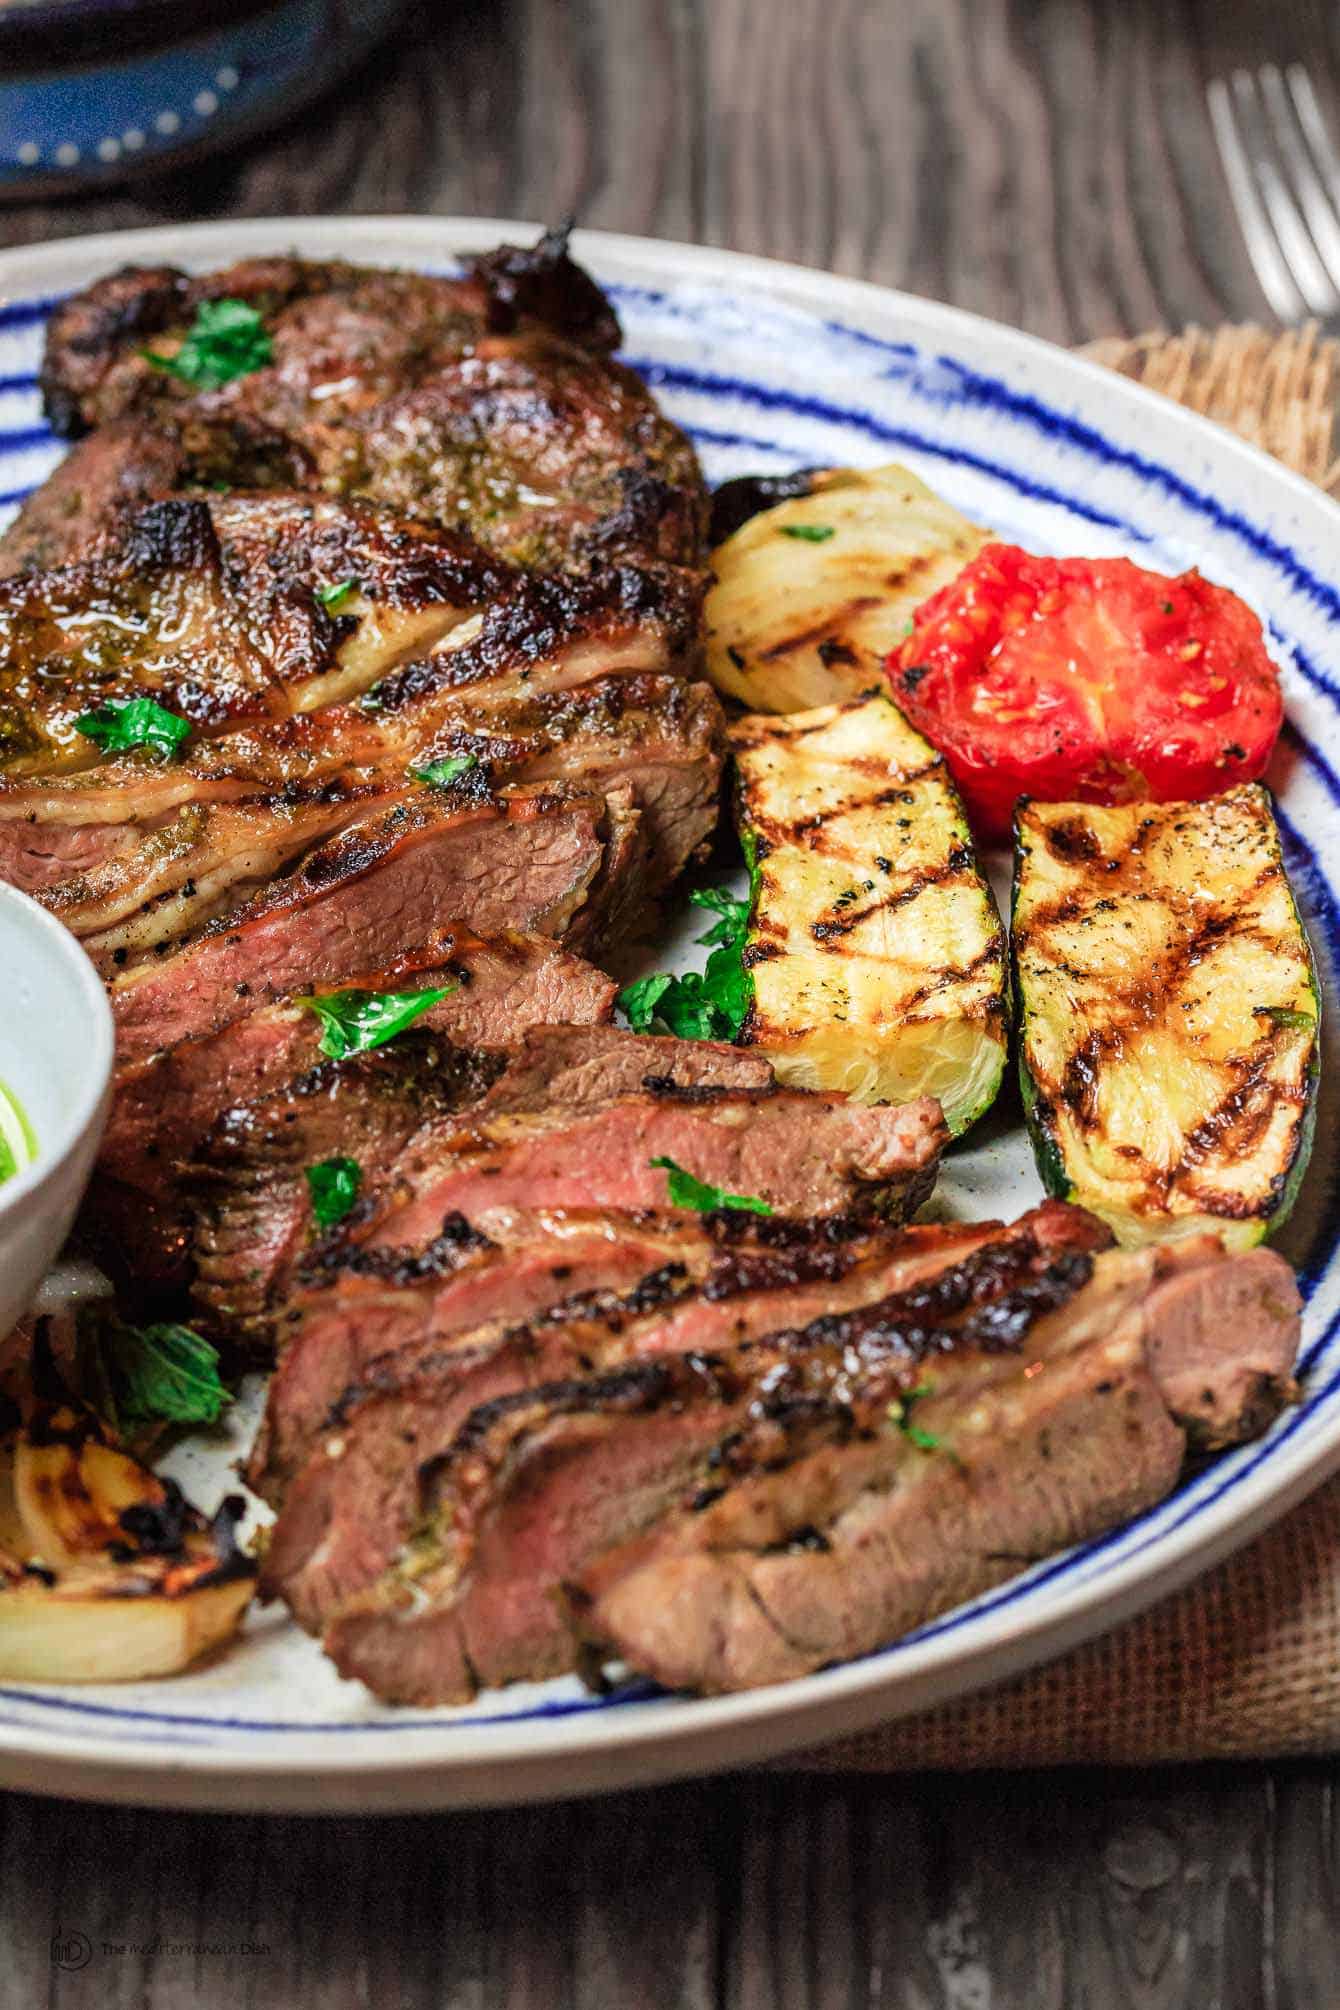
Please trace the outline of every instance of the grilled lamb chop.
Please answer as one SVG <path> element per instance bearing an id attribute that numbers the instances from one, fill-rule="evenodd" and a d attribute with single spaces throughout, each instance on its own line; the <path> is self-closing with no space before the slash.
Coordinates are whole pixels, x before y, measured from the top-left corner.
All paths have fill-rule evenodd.
<path id="1" fill-rule="evenodd" d="M 1229 1257 L 1209 1238 L 1210 1248 L 1190 1242 L 1099 1257 L 1086 1302 L 1040 1325 L 1011 1375 L 991 1353 L 934 1363 L 929 1395 L 916 1401 L 913 1442 L 874 1409 L 880 1390 L 874 1383 L 849 1419 L 828 1399 L 820 1415 L 767 1422 L 726 1453 L 724 1491 L 697 1512 L 690 1502 L 585 1569 L 575 1601 L 586 1640 L 668 1686 L 717 1693 L 798 1677 L 839 1659 L 871 1651 L 1061 1547 L 1086 1541 L 1154 1506 L 1175 1483 L 1188 1442 L 1234 1443 L 1265 1429 L 1287 1397 L 1299 1329 L 1297 1288 L 1284 1260 L 1266 1249 Z"/>
<path id="2" fill-rule="evenodd" d="M 288 1003 L 262 1008 L 116 1070 L 111 1111 L 82 1223 L 103 1257 L 133 1249 L 136 1280 L 161 1286 L 187 1284 L 194 1212 L 189 1190 L 182 1192 L 182 1171 L 227 1109 L 271 1094 L 320 1064 L 321 1024 L 310 1010 Z M 487 1049 L 509 1047 L 533 1024 L 604 1022 L 612 1013 L 615 985 L 591 966 L 540 938 L 515 935 L 482 939 L 463 929 L 442 936 L 384 969 L 343 972 L 342 987 L 388 992 L 455 986 L 414 1024 L 421 1031 L 444 1035 L 462 1046 Z"/>
<path id="3" fill-rule="evenodd" d="M 972 1229 L 859 1227 L 851 1222 L 760 1222 L 742 1230 L 720 1216 L 676 1231 L 666 1227 L 660 1262 L 630 1285 L 610 1283 L 569 1295 L 520 1323 L 503 1317 L 481 1326 L 438 1329 L 414 1344 L 397 1332 L 394 1344 L 369 1360 L 320 1420 L 309 1414 L 306 1433 L 294 1433 L 295 1417 L 272 1404 L 266 1450 L 275 1463 L 256 1475 L 284 1491 L 267 1556 L 268 1583 L 312 1631 L 391 1565 L 415 1526 L 421 1467 L 447 1454 L 473 1410 L 524 1390 L 599 1373 L 638 1359 L 737 1345 L 788 1321 L 828 1316 L 884 1297 L 991 1238 L 993 1225 Z M 447 1311 L 472 1301 L 468 1290 L 437 1294 Z M 398 1311 L 383 1292 L 383 1305 L 393 1319 Z"/>
<path id="4" fill-rule="evenodd" d="M 93 765 L 98 749 L 74 721 L 108 701 L 150 696 L 204 735 L 355 696 L 404 659 L 419 654 L 505 591 L 514 576 L 462 537 L 401 521 L 372 507 L 279 492 L 265 495 L 166 500 L 139 513 L 118 540 L 105 540 L 92 558 L 55 571 L 0 580 L 0 767 L 22 774 Z M 358 588 L 337 613 L 323 606 L 318 590 L 353 580 Z"/>
<path id="5" fill-rule="evenodd" d="M 720 1690 L 788 1677 L 872 1648 L 1053 1550 L 1090 1537 L 1156 1503 L 1175 1483 L 1189 1439 L 1210 1415 L 1219 1442 L 1260 1429 L 1285 1395 L 1298 1332 L 1298 1298 L 1288 1266 L 1267 1250 L 1229 1257 L 1212 1238 L 1137 1251 L 1097 1250 L 1104 1233 L 1088 1218 L 1054 1203 L 938 1273 L 881 1301 L 727 1351 L 640 1360 L 616 1372 L 517 1394 L 476 1411 L 444 1461 L 426 1473 L 420 1530 L 376 1586 L 345 1601 L 323 1636 L 336 1665 L 390 1700 L 460 1701 L 486 1683 L 553 1674 L 577 1664 L 583 1643 L 674 1685 Z M 1183 1356 L 1197 1360 L 1202 1390 L 1191 1413 L 1180 1413 Z M 572 1622 L 565 1625 L 556 1594 L 567 1588 Z"/>
<path id="6" fill-rule="evenodd" d="M 185 1039 L 216 1032 L 256 1008 L 320 986 L 340 985 L 354 968 L 387 967 L 455 926 L 447 917 L 464 914 L 479 934 L 516 928 L 561 935 L 602 868 L 604 806 L 592 799 L 526 789 L 506 791 L 481 806 L 461 809 L 457 799 L 415 788 L 395 811 L 348 829 L 228 917 L 215 922 L 176 953 L 129 968 L 110 986 L 120 1065 L 132 1064 Z"/>
<path id="7" fill-rule="evenodd" d="M 445 1099 L 433 1090 L 433 1068 L 443 1065 L 440 1043 L 417 1041 L 411 1032 L 375 1054 L 323 1065 L 297 1075 L 272 1094 L 225 1111 L 191 1167 L 189 1185 L 199 1215 L 192 1242 L 196 1265 L 193 1293 L 200 1314 L 211 1326 L 261 1345 L 270 1339 L 298 1267 L 314 1239 L 304 1168 L 336 1153 L 359 1161 L 364 1193 L 372 1193 L 413 1139 L 451 1137 L 460 1127 L 449 1119 L 465 1102 L 452 1085 Z M 547 1027 L 527 1034 L 522 1054 L 490 1089 L 503 1064 L 500 1058 L 468 1119 L 470 1126 L 520 1112 L 601 1106 L 613 1096 L 640 1090 L 645 1077 L 676 1086 L 771 1084 L 769 1064 L 730 1047 L 629 1034 L 607 1026 Z"/>
<path id="8" fill-rule="evenodd" d="M 59 307 L 50 323 L 43 382 L 48 414 L 66 433 L 135 415 L 171 435 L 179 425 L 246 426 L 281 441 L 327 493 L 369 497 L 471 534 L 498 554 L 543 568 L 585 566 L 594 555 L 702 563 L 706 497 L 692 447 L 660 413 L 640 380 L 607 359 L 619 338 L 618 323 L 600 290 L 567 256 L 565 233 L 551 233 L 530 251 L 510 247 L 474 260 L 462 281 L 270 258 L 192 280 L 167 268 L 115 273 Z M 202 392 L 146 360 L 145 352 L 174 355 L 202 301 L 241 298 L 262 314 L 273 352 L 269 364 Z M 171 462 L 139 447 L 141 486 L 151 461 Z M 34 504 L 49 524 L 55 510 Z"/>

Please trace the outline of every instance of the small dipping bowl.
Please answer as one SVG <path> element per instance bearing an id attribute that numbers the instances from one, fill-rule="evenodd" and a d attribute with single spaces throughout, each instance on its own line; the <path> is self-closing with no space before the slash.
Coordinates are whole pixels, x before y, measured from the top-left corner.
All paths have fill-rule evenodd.
<path id="1" fill-rule="evenodd" d="M 0 1082 L 26 1118 L 37 1147 L 33 1161 L 0 1183 L 0 1340 L 30 1306 L 41 1280 L 63 1245 L 91 1172 L 108 1110 L 114 1043 L 112 1015 L 101 980 L 77 940 L 35 901 L 0 883 Z"/>

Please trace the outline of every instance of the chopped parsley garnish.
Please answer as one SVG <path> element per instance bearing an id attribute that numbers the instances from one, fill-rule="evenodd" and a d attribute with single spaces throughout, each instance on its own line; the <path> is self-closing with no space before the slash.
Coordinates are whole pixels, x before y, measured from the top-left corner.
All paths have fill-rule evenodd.
<path id="1" fill-rule="evenodd" d="M 668 1196 L 672 1206 L 706 1212 L 723 1209 L 749 1212 L 766 1216 L 772 1215 L 774 1211 L 770 1204 L 758 1197 L 731 1193 L 717 1186 L 701 1181 L 678 1165 L 672 1158 L 662 1156 L 651 1159 L 650 1166 L 667 1171 Z"/>
<path id="2" fill-rule="evenodd" d="M 190 1327 L 169 1323 L 134 1326 L 116 1317 L 103 1317 L 80 1325 L 81 1378 L 91 1402 L 122 1437 L 131 1438 L 155 1424 L 214 1424 L 232 1397 L 219 1375 L 217 1350 Z"/>
<path id="3" fill-rule="evenodd" d="M 912 1406 L 921 1399 L 933 1394 L 933 1384 L 922 1383 L 910 1390 L 904 1397 L 889 1404 L 888 1409 L 889 1418 L 917 1449 L 929 1452 L 940 1449 L 941 1440 L 917 1425 L 912 1418 Z"/>
<path id="4" fill-rule="evenodd" d="M 315 1012 L 322 1024 L 321 1053 L 334 1060 L 377 1048 L 407 1028 L 426 1011 L 459 988 L 454 982 L 441 987 L 402 993 L 378 993 L 356 988 L 298 998 L 295 1002 Z"/>
<path id="5" fill-rule="evenodd" d="M 349 1214 L 357 1199 L 361 1183 L 361 1167 L 353 1158 L 338 1156 L 307 1166 L 305 1170 L 314 1218 L 323 1230 L 335 1226 Z"/>
<path id="6" fill-rule="evenodd" d="M 198 389 L 211 390 L 271 363 L 274 347 L 259 312 L 240 299 L 226 298 L 200 304 L 194 323 L 175 354 L 167 356 L 146 348 L 140 354 L 156 369 L 172 375 Z"/>
<path id="7" fill-rule="evenodd" d="M 793 524 L 779 527 L 781 534 L 797 540 L 813 543 L 820 543 L 830 540 L 835 534 L 834 527 L 820 524 Z"/>
<path id="8" fill-rule="evenodd" d="M 445 789 L 461 777 L 479 766 L 478 756 L 471 754 L 445 757 L 421 767 L 412 767 L 408 770 L 412 778 L 435 788 Z"/>
<path id="9" fill-rule="evenodd" d="M 146 747 L 158 760 L 174 759 L 193 730 L 190 722 L 147 697 L 125 700 L 111 700 L 74 720 L 75 729 L 108 752 L 118 753 Z"/>
<path id="10" fill-rule="evenodd" d="M 1314 1029 L 1316 1025 L 1315 1015 L 1297 1009 L 1274 1006 L 1260 1006 L 1253 1008 L 1254 1015 L 1267 1018 L 1273 1027 L 1286 1030 Z"/>
<path id="11" fill-rule="evenodd" d="M 350 577 L 338 582 L 316 588 L 316 599 L 327 613 L 336 613 L 361 590 L 361 584 L 356 578 Z"/>
<path id="12" fill-rule="evenodd" d="M 681 1038 L 735 1040 L 749 1010 L 751 983 L 741 958 L 748 928 L 749 900 L 732 897 L 724 888 L 697 890 L 689 896 L 694 904 L 715 912 L 719 918 L 698 941 L 699 946 L 712 948 L 703 971 L 678 977 L 662 972 L 633 981 L 619 993 L 618 1003 L 633 1031 L 644 1032 L 658 1025 Z"/>

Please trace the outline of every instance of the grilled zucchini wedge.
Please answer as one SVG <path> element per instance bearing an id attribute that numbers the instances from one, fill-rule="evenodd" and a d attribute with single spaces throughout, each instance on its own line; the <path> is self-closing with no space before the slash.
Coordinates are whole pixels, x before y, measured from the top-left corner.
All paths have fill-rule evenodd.
<path id="1" fill-rule="evenodd" d="M 943 760 L 882 694 L 786 717 L 746 716 L 733 727 L 740 830 L 753 878 L 750 924 L 744 955 L 754 991 L 741 1039 L 762 1049 L 783 1081 L 804 1088 L 840 1090 L 863 1102 L 900 1101 L 925 1093 L 939 1098 L 951 1132 L 957 1135 L 989 1107 L 1001 1082 L 1007 1048 L 1006 956 L 999 914 L 974 854 L 964 812 Z"/>
<path id="2" fill-rule="evenodd" d="M 756 514 L 716 547 L 711 560 L 716 580 L 707 600 L 707 669 L 716 688 L 753 710 L 780 713 L 842 701 L 883 682 L 885 657 L 903 640 L 915 607 L 955 576 L 989 538 L 904 468 L 896 465 L 868 471 L 816 470 L 805 495 Z"/>
<path id="3" fill-rule="evenodd" d="M 1284 1218 L 1296 1194 L 1310 1153 L 1319 1062 L 1320 995 L 1308 941 L 1286 876 L 1269 795 L 1251 784 L 1199 803 L 1098 806 L 1027 802 L 1018 810 L 1013 915 L 1014 978 L 1020 1016 L 1020 1069 L 1027 1117 L 1041 1174 L 1050 1192 L 1090 1207 L 1127 1244 L 1213 1229 L 1234 1249 L 1256 1244 Z"/>

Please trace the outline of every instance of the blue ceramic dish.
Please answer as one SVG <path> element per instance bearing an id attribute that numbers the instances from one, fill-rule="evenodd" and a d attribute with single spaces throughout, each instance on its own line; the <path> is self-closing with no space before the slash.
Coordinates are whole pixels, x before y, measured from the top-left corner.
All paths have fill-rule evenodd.
<path id="1" fill-rule="evenodd" d="M 281 118 L 331 84 L 367 52 L 399 12 L 403 0 L 0 0 L 0 198 L 40 195 L 161 168 L 189 156 L 232 144 Z"/>

